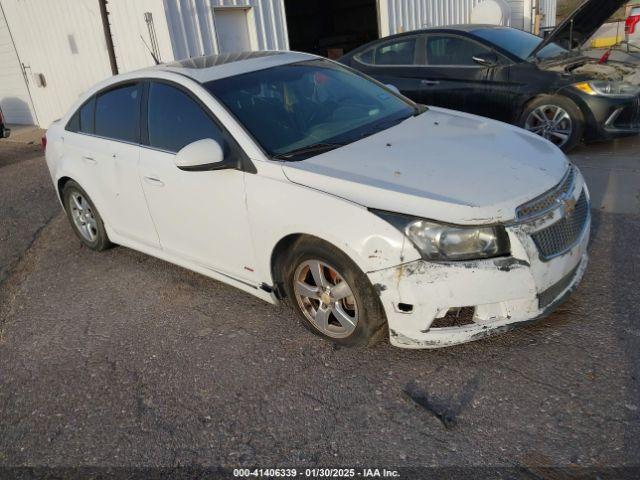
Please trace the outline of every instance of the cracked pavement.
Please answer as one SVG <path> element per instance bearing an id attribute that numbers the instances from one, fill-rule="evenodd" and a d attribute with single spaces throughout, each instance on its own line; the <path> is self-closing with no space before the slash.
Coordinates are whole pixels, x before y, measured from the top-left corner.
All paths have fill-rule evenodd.
<path id="1" fill-rule="evenodd" d="M 640 296 L 640 189 L 637 139 L 583 148 L 573 156 L 594 189 L 594 224 L 590 266 L 580 288 L 561 309 L 544 321 L 493 338 L 440 350 L 411 351 L 392 348 L 385 342 L 371 350 L 336 348 L 304 330 L 286 307 L 277 308 L 220 283 L 121 246 L 99 254 L 83 248 L 60 211 L 42 156 L 32 147 L 0 141 L 0 465 L 57 466 L 169 466 L 184 465 L 263 466 L 517 466 L 530 469 L 547 466 L 637 466 L 640 455 Z"/>

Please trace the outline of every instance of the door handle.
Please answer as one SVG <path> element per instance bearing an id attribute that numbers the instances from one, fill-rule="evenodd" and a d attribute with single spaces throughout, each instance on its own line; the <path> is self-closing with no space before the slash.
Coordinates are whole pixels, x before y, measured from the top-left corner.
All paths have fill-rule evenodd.
<path id="1" fill-rule="evenodd" d="M 91 164 L 95 164 L 97 163 L 95 159 L 92 157 L 86 156 L 84 156 L 82 157 L 85 162 Z"/>
<path id="2" fill-rule="evenodd" d="M 160 179 L 153 177 L 145 176 L 144 179 L 146 183 L 153 186 L 162 187 L 164 186 L 164 181 L 163 183 Z"/>
<path id="3" fill-rule="evenodd" d="M 440 84 L 440 81 L 434 80 L 421 80 L 421 84 L 427 86 L 434 86 Z"/>

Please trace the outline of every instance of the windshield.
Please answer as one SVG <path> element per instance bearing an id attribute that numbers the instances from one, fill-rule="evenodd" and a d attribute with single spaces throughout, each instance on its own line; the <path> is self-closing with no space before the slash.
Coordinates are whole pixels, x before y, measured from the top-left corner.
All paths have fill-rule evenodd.
<path id="1" fill-rule="evenodd" d="M 205 84 L 206 88 L 226 106 L 245 127 L 268 154 L 275 157 L 291 159 L 302 159 L 329 149 L 338 147 L 385 129 L 415 114 L 416 108 L 373 82 L 335 63 L 319 59 L 279 66 L 213 81 Z M 298 151 L 301 158 L 295 158 Z"/>
<path id="2" fill-rule="evenodd" d="M 527 60 L 542 41 L 543 40 L 539 37 L 524 31 L 511 28 L 487 28 L 474 30 L 473 34 L 494 44 L 509 52 L 522 60 Z M 555 43 L 551 43 L 537 53 L 536 57 L 540 59 L 550 59 L 561 55 L 565 55 L 570 52 Z"/>

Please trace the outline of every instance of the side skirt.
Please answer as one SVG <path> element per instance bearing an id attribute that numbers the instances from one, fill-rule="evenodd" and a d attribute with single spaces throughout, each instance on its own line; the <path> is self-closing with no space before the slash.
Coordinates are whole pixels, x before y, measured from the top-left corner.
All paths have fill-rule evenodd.
<path id="1" fill-rule="evenodd" d="M 269 292 L 263 289 L 261 285 L 252 285 L 220 272 L 180 258 L 173 256 L 162 250 L 150 247 L 140 243 L 123 237 L 117 234 L 105 224 L 106 229 L 110 240 L 114 243 L 121 246 L 132 249 L 198 273 L 215 280 L 227 284 L 261 299 L 271 304 L 278 305 L 279 301 L 273 291 Z"/>

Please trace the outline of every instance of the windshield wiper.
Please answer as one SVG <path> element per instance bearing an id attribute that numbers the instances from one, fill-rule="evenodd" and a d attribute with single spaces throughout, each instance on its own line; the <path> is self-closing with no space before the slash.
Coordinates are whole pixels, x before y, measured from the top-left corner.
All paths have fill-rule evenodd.
<path id="1" fill-rule="evenodd" d="M 321 142 L 315 144 L 295 149 L 291 151 L 284 153 L 278 154 L 273 156 L 274 159 L 289 160 L 294 157 L 317 154 L 325 152 L 341 147 L 345 145 L 344 143 L 333 143 Z"/>
<path id="2" fill-rule="evenodd" d="M 418 116 L 428 111 L 428 109 L 427 105 L 421 104 L 417 104 L 415 109 L 415 113 L 414 116 Z"/>

